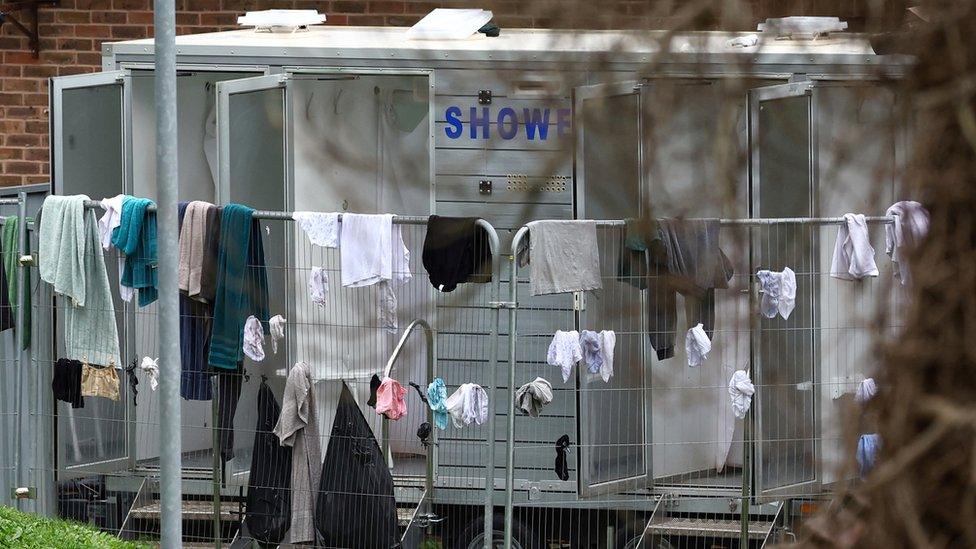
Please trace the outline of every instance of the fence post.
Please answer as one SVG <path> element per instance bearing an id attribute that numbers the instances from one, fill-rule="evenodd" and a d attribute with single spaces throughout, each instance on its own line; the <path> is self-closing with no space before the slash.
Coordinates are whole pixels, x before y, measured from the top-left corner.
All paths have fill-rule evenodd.
<path id="1" fill-rule="evenodd" d="M 161 546 L 165 549 L 182 548 L 181 426 L 179 317 L 177 208 L 178 194 L 178 160 L 175 25 L 175 0 L 156 0 L 154 8 L 155 86 L 154 93 L 156 112 L 156 169 L 159 193 L 158 216 L 158 255 L 157 270 L 159 289 L 158 323 L 160 362 L 160 438 Z"/>
<path id="2" fill-rule="evenodd" d="M 15 363 L 17 370 L 17 380 L 16 384 L 18 407 L 18 421 L 16 439 L 17 455 L 16 480 L 14 484 L 16 488 L 27 487 L 27 458 L 25 449 L 24 438 L 34 431 L 29 428 L 28 393 L 25 386 L 27 368 L 23 365 L 25 335 L 26 331 L 24 326 L 25 314 L 25 306 L 24 293 L 27 289 L 25 285 L 25 267 L 19 261 L 25 250 L 26 224 L 26 192 L 21 191 L 18 195 L 17 231 L 16 266 L 16 279 L 17 291 L 16 300 L 17 308 L 16 312 L 14 340 L 15 350 Z M 26 509 L 28 500 L 18 497 L 18 508 Z"/>

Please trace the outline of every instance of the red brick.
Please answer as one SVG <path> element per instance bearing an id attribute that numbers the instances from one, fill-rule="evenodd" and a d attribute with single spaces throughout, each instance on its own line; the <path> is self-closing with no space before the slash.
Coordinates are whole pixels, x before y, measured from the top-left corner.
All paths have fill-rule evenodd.
<path id="1" fill-rule="evenodd" d="M 88 66 L 72 65 L 74 66 L 65 66 L 59 67 L 59 76 L 71 75 L 95 72 L 96 67 Z"/>
<path id="2" fill-rule="evenodd" d="M 176 14 L 175 18 L 177 25 L 199 25 L 201 20 L 201 14 L 181 12 Z"/>
<path id="3" fill-rule="evenodd" d="M 61 38 L 57 40 L 56 49 L 74 51 L 92 51 L 94 44 L 92 40 L 83 38 Z"/>
<path id="4" fill-rule="evenodd" d="M 348 14 L 357 13 L 365 13 L 366 11 L 367 3 L 360 0 L 337 0 L 332 2 L 332 12 Z"/>
<path id="5" fill-rule="evenodd" d="M 0 64 L 0 76 L 5 77 L 17 77 L 21 76 L 22 72 L 22 68 L 18 65 L 10 64 Z"/>
<path id="6" fill-rule="evenodd" d="M 0 88 L 4 91 L 35 92 L 38 88 L 38 84 L 37 80 L 33 79 L 9 78 L 0 79 Z"/>
<path id="7" fill-rule="evenodd" d="M 186 11 L 197 12 L 215 12 L 221 10 L 221 0 L 186 0 Z"/>
<path id="8" fill-rule="evenodd" d="M 76 8 L 80 9 L 101 10 L 108 10 L 112 8 L 112 0 L 76 0 Z"/>
<path id="9" fill-rule="evenodd" d="M 28 148 L 26 149 L 21 149 L 24 151 L 23 156 L 24 160 L 32 161 L 47 162 L 49 158 L 49 152 L 47 149 L 37 148 Z"/>
<path id="10" fill-rule="evenodd" d="M 148 34 L 146 26 L 127 26 L 116 25 L 111 27 L 112 31 L 112 37 L 115 38 L 133 39 L 140 38 L 145 38 Z"/>
<path id="11" fill-rule="evenodd" d="M 9 174 L 36 174 L 40 172 L 40 164 L 36 162 L 13 161 L 9 161 L 3 163 L 3 172 Z"/>
<path id="12" fill-rule="evenodd" d="M 107 38 L 111 36 L 111 26 L 107 25 L 99 25 L 93 24 L 91 25 L 80 25 L 75 28 L 75 35 L 81 37 L 103 38 Z"/>
<path id="13" fill-rule="evenodd" d="M 403 1 L 371 1 L 368 2 L 367 12 L 371 13 L 384 14 L 401 14 L 405 12 L 405 6 Z"/>
<path id="14" fill-rule="evenodd" d="M 14 186 L 23 184 L 24 180 L 21 176 L 7 175 L 0 175 L 0 186 Z"/>
<path id="15" fill-rule="evenodd" d="M 39 114 L 35 107 L 25 106 L 11 106 L 6 108 L 6 116 L 9 118 L 34 118 Z"/>
<path id="16" fill-rule="evenodd" d="M 45 78 L 57 76 L 58 72 L 58 67 L 55 65 L 25 65 L 23 68 L 23 77 L 34 77 Z"/>
<path id="17" fill-rule="evenodd" d="M 4 61 L 5 64 L 30 65 L 38 62 L 30 52 L 22 50 L 20 51 L 7 51 L 3 53 Z"/>
<path id="18" fill-rule="evenodd" d="M 238 16 L 236 13 L 205 13 L 200 15 L 199 20 L 199 24 L 204 25 L 216 26 L 227 25 L 234 25 Z"/>
<path id="19" fill-rule="evenodd" d="M 47 38 L 66 37 L 75 36 L 76 30 L 76 26 L 71 24 L 48 24 L 48 25 L 39 25 L 39 34 Z"/>
<path id="20" fill-rule="evenodd" d="M 46 119 L 39 121 L 26 121 L 24 133 L 32 135 L 45 135 L 48 131 L 48 122 Z"/>
<path id="21" fill-rule="evenodd" d="M 76 56 L 73 52 L 65 51 L 42 51 L 40 54 L 40 62 L 51 64 L 63 65 L 75 62 Z"/>
<path id="22" fill-rule="evenodd" d="M 133 10 L 138 10 L 147 11 L 152 9 L 150 2 L 150 0 L 112 0 L 113 9 L 126 11 Z"/>
<path id="23" fill-rule="evenodd" d="M 0 147 L 0 160 L 20 160 L 23 156 L 25 152 L 33 149 L 12 148 L 6 147 Z"/>
<path id="24" fill-rule="evenodd" d="M 18 106 L 23 105 L 23 94 L 17 93 L 0 93 L 0 105 L 14 106 Z"/>
<path id="25" fill-rule="evenodd" d="M 102 57 L 100 53 L 88 52 L 81 53 L 81 52 L 77 54 L 77 62 L 79 65 L 83 65 L 95 67 L 101 67 Z"/>
<path id="26" fill-rule="evenodd" d="M 24 94 L 24 104 L 28 106 L 48 106 L 48 97 L 47 93 L 31 93 L 29 94 Z"/>
<path id="27" fill-rule="evenodd" d="M 21 120 L 0 120 L 0 135 L 6 135 L 10 136 L 24 132 L 25 122 Z"/>
<path id="28" fill-rule="evenodd" d="M 42 142 L 41 135 L 12 134 L 14 135 L 8 135 L 6 139 L 6 146 L 21 147 L 40 146 Z"/>
<path id="29" fill-rule="evenodd" d="M 42 171 L 44 175 L 33 176 L 33 175 L 24 177 L 24 184 L 46 183 L 50 182 L 50 177 L 48 169 L 49 167 L 47 163 L 42 165 Z"/>
<path id="30" fill-rule="evenodd" d="M 92 23 L 119 24 L 126 24 L 128 17 L 126 11 L 98 11 L 92 13 L 91 20 Z"/>
<path id="31" fill-rule="evenodd" d="M 127 22 L 130 24 L 141 24 L 148 25 L 153 23 L 154 13 L 149 11 L 131 11 L 127 13 Z M 177 17 L 180 16 L 178 12 Z"/>
<path id="32" fill-rule="evenodd" d="M 26 41 L 20 37 L 14 36 L 4 36 L 0 38 L 0 50 L 8 50 L 23 49 L 25 45 Z"/>
<path id="33" fill-rule="evenodd" d="M 58 10 L 55 15 L 55 21 L 59 23 L 76 24 L 86 24 L 91 22 L 93 14 L 91 11 Z"/>

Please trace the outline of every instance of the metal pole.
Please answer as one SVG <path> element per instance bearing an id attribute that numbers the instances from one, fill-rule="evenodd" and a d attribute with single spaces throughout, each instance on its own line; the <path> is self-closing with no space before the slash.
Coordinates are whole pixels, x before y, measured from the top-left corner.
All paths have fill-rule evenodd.
<path id="1" fill-rule="evenodd" d="M 491 383 L 492 395 L 489 403 L 490 411 L 488 418 L 488 434 L 486 438 L 488 456 L 485 475 L 484 532 L 484 549 L 490 549 L 493 545 L 494 524 L 495 440 L 495 411 L 498 381 L 498 338 L 500 319 L 500 312 L 498 298 L 501 276 L 500 277 L 499 240 L 496 230 L 486 220 L 480 219 L 476 223 L 485 230 L 489 238 L 489 249 L 491 256 L 491 293 L 490 300 L 494 309 L 494 317 L 489 338 L 489 370 L 491 374 Z"/>
<path id="2" fill-rule="evenodd" d="M 526 226 L 516 232 L 511 245 L 510 293 L 509 314 L 509 374 L 507 398 L 508 413 L 506 445 L 506 481 L 504 527 L 504 549 L 511 549 L 511 541 L 513 530 L 514 447 L 515 414 L 513 405 L 515 388 L 516 348 L 517 295 L 518 267 L 517 255 L 518 247 L 528 230 Z"/>
<path id="3" fill-rule="evenodd" d="M 179 391 L 180 370 L 179 323 L 177 202 L 178 198 L 178 162 L 175 25 L 175 0 L 156 0 L 154 8 L 155 86 L 154 94 L 156 113 L 156 170 L 158 186 L 158 248 L 159 258 L 157 270 L 159 289 L 158 322 L 160 367 L 160 480 L 161 502 L 161 548 L 176 549 L 182 546 L 181 502 L 182 498 L 181 473 L 181 401 Z"/>
<path id="4" fill-rule="evenodd" d="M 18 393 L 18 433 L 16 437 L 17 452 L 16 457 L 16 469 L 17 478 L 15 484 L 18 488 L 33 486 L 27 480 L 27 458 L 23 439 L 33 432 L 29 427 L 28 418 L 28 393 L 25 382 L 27 369 L 23 363 L 24 352 L 23 343 L 26 330 L 24 325 L 25 317 L 25 302 L 24 298 L 25 286 L 24 266 L 18 261 L 25 251 L 26 223 L 26 192 L 20 192 L 18 196 L 18 212 L 17 216 L 18 224 L 17 247 L 15 251 L 10 251 L 6 253 L 16 253 L 16 275 L 17 293 L 16 298 L 17 308 L 16 312 L 14 341 L 15 349 L 15 363 L 18 371 L 16 389 Z M 27 500 L 18 497 L 18 508 L 23 509 L 27 508 Z"/>

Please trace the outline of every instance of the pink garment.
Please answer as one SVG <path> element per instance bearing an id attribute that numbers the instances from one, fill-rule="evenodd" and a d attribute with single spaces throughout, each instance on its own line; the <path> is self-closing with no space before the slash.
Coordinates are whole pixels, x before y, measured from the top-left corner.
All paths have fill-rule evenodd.
<path id="1" fill-rule="evenodd" d="M 406 389 L 402 387 L 400 383 L 394 379 L 387 377 L 382 380 L 381 384 L 376 393 L 376 412 L 384 415 L 391 420 L 397 420 L 406 415 L 407 415 L 407 407 L 404 398 L 406 394 Z"/>

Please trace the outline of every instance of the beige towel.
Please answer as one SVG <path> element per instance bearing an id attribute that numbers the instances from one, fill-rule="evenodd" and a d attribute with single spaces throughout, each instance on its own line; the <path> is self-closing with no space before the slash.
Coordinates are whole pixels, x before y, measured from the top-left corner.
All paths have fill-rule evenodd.
<path id="1" fill-rule="evenodd" d="M 206 230 L 207 211 L 215 206 L 209 203 L 201 201 L 193 201 L 188 204 L 185 212 L 180 237 L 179 289 L 191 297 L 199 295 L 200 291 L 201 272 L 204 254 L 204 241 Z"/>

